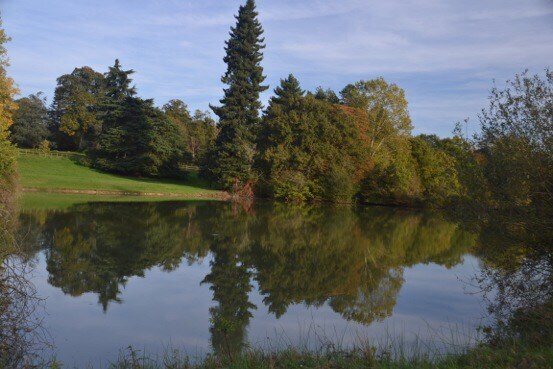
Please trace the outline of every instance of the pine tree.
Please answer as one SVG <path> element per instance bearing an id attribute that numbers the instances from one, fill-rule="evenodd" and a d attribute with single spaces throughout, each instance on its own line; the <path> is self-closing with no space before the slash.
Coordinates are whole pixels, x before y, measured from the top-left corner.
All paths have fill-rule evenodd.
<path id="1" fill-rule="evenodd" d="M 221 80 L 229 87 L 224 90 L 224 96 L 219 107 L 211 107 L 219 119 L 220 133 L 204 165 L 204 173 L 215 180 L 226 189 L 241 187 L 248 183 L 254 176 L 252 168 L 255 151 L 255 138 L 260 122 L 259 111 L 262 107 L 259 97 L 260 93 L 268 89 L 268 86 L 261 85 L 265 79 L 261 65 L 263 57 L 261 50 L 265 47 L 262 27 L 258 19 L 254 0 L 247 0 L 246 4 L 240 7 L 236 26 L 231 28 L 230 38 L 226 43 L 226 54 L 224 61 L 227 65 L 227 70 Z"/>
<path id="2" fill-rule="evenodd" d="M 132 79 L 129 77 L 136 72 L 133 70 L 123 70 L 120 63 L 119 59 L 116 59 L 113 67 L 109 67 L 109 72 L 105 74 L 106 86 L 106 96 L 111 99 L 117 101 L 122 101 L 127 97 L 131 97 L 136 95 L 136 87 L 134 86 L 131 87 Z"/>
<path id="3" fill-rule="evenodd" d="M 305 91 L 301 89 L 299 81 L 291 74 L 285 79 L 281 80 L 281 85 L 275 88 L 274 92 L 276 96 L 272 97 L 269 103 L 270 106 L 269 109 L 270 110 L 271 105 L 276 104 L 285 105 L 292 100 L 296 98 L 302 97 L 305 93 Z"/>
<path id="4" fill-rule="evenodd" d="M 127 99 L 132 98 L 136 95 L 136 86 L 131 86 L 132 80 L 130 77 L 136 71 L 122 69 L 119 59 L 116 59 L 113 67 L 109 67 L 109 71 L 104 74 L 104 89 L 99 108 L 99 119 L 102 123 L 102 125 L 99 136 L 105 135 L 113 128 L 118 126 L 120 115 L 124 112 Z M 89 151 L 90 156 L 97 156 L 96 152 L 99 138 L 98 136 L 95 143 Z"/>
<path id="5" fill-rule="evenodd" d="M 305 91 L 301 89 L 299 81 L 291 74 L 285 79 L 281 79 L 281 84 L 274 91 L 275 95 L 269 101 L 269 106 L 266 110 L 263 123 L 259 133 L 257 143 L 258 153 L 256 166 L 261 169 L 264 165 L 260 162 L 262 154 L 265 150 L 276 142 L 286 141 L 289 137 L 285 138 L 286 135 L 291 135 L 293 130 L 290 126 L 293 121 L 271 119 L 275 117 L 282 115 L 284 111 L 290 111 L 297 107 L 305 93 Z"/>

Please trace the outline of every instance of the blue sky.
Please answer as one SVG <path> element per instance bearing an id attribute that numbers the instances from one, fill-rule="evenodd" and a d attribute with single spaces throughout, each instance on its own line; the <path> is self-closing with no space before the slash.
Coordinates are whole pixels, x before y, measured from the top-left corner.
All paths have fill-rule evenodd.
<path id="1" fill-rule="evenodd" d="M 289 73 L 296 74 L 305 89 L 311 90 L 320 85 L 340 91 L 347 83 L 381 76 L 405 89 L 416 133 L 436 133 L 442 136 L 449 135 L 455 122 L 470 117 L 469 131 L 477 127 L 477 113 L 487 104 L 486 99 L 494 79 L 500 87 L 506 80 L 527 68 L 533 73 L 541 73 L 553 61 L 553 0 L 386 0 L 257 0 L 260 19 L 264 27 L 267 46 L 263 64 L 271 90 Z M 103 73 L 119 57 L 124 67 L 137 70 L 134 79 L 141 97 L 154 98 L 158 106 L 173 98 L 181 98 L 193 109 L 207 109 L 209 103 L 217 103 L 222 94 L 220 77 L 226 68 L 222 61 L 224 44 L 241 0 L 94 0 L 0 0 L 0 7 L 6 31 L 14 40 L 8 47 L 12 65 L 9 71 L 25 95 L 41 91 L 51 98 L 57 77 L 72 71 L 74 67 L 87 65 Z M 269 92 L 263 95 L 264 102 L 271 96 Z"/>

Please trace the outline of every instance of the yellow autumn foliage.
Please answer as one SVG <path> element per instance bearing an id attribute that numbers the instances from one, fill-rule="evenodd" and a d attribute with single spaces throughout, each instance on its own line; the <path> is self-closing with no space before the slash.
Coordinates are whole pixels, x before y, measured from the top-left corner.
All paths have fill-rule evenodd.
<path id="1" fill-rule="evenodd" d="M 13 99 L 19 92 L 12 78 L 8 77 L 7 72 L 7 68 L 9 65 L 9 60 L 7 56 L 7 51 L 4 45 L 10 40 L 2 27 L 2 23 L 0 18 L 0 201 L 4 197 L 1 193 L 13 187 L 16 168 L 16 163 L 15 161 L 16 153 L 15 149 L 9 140 L 9 128 L 13 122 L 12 117 L 14 110 L 18 108 Z"/>

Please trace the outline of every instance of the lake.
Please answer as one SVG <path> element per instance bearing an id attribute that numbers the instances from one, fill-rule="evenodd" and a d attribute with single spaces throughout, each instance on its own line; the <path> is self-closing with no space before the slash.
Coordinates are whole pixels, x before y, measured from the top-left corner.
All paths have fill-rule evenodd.
<path id="1" fill-rule="evenodd" d="M 18 235 L 34 269 L 31 279 L 44 301 L 44 323 L 59 359 L 68 366 L 103 365 L 116 359 L 120 351 L 128 347 L 158 355 L 172 346 L 199 358 L 209 353 L 251 347 L 271 349 L 293 346 L 315 349 L 331 344 L 346 346 L 367 342 L 387 346 L 425 344 L 425 349 L 450 351 L 474 338 L 484 312 L 481 296 L 467 293 L 468 282 L 480 271 L 480 260 L 472 253 L 478 237 L 438 212 L 372 207 L 285 204 L 266 202 L 251 204 L 191 201 L 138 202 L 72 200 L 71 195 L 60 201 L 47 201 L 49 194 L 38 202 L 36 193 L 31 201 L 24 197 L 19 216 Z"/>

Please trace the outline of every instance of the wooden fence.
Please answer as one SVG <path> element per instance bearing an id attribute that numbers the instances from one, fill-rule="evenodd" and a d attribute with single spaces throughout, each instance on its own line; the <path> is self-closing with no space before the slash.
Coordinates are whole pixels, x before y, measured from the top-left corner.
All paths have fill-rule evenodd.
<path id="1" fill-rule="evenodd" d="M 83 156 L 83 154 L 74 152 L 51 151 L 46 151 L 37 149 L 19 149 L 19 154 L 24 156 L 29 155 L 39 156 L 60 157 L 66 157 Z"/>

